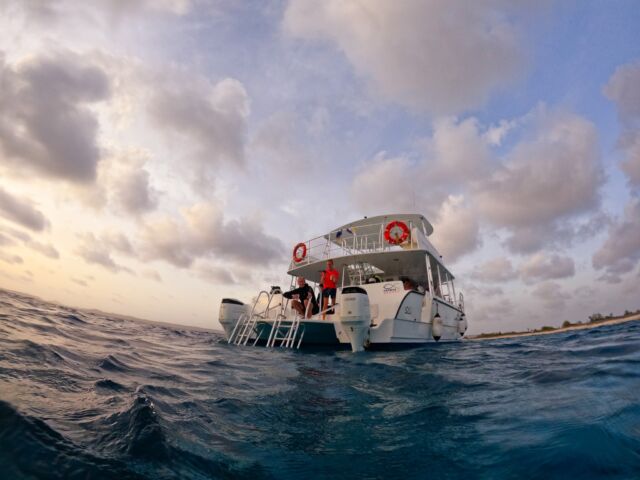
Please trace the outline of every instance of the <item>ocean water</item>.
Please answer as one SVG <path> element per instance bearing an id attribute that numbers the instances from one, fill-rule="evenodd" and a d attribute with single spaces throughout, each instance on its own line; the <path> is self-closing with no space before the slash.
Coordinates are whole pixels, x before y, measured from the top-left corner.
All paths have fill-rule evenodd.
<path id="1" fill-rule="evenodd" d="M 640 478 L 640 322 L 537 337 L 434 345 L 406 351 L 353 354 L 349 352 L 304 352 L 228 346 L 220 334 L 121 319 L 71 308 L 0 290 L 0 478 L 126 479 L 131 478 L 167 479 L 248 478 L 252 479 L 363 478 L 635 479 Z"/>

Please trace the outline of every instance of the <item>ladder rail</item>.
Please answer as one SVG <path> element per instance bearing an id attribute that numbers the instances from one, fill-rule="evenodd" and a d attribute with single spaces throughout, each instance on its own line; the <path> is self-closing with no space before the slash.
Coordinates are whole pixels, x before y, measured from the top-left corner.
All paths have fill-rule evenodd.
<path id="1" fill-rule="evenodd" d="M 236 323 L 232 332 L 230 336 L 229 335 L 228 344 L 233 343 L 235 335 L 238 330 L 239 327 L 247 315 L 248 314 L 244 313 L 242 314 L 241 314 Z"/>

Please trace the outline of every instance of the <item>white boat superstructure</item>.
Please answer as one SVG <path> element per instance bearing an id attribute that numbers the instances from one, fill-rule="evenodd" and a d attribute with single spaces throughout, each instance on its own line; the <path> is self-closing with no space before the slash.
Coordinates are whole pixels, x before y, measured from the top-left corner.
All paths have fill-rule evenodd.
<path id="1" fill-rule="evenodd" d="M 455 290 L 454 277 L 441 261 L 441 256 L 428 239 L 434 227 L 420 214 L 396 214 L 365 218 L 342 226 L 326 234 L 295 245 L 288 272 L 293 287 L 296 277 L 302 277 L 320 295 L 321 272 L 325 270 L 328 260 L 332 260 L 339 277 L 335 307 L 309 315 L 312 302 L 308 302 L 307 315 L 299 315 L 278 286 L 261 292 L 250 305 L 233 299 L 222 299 L 219 318 L 229 343 L 240 345 L 260 345 L 299 348 L 305 346 L 319 346 L 350 347 L 354 351 L 369 349 L 407 346 L 439 341 L 461 340 L 467 328 L 463 295 Z"/>

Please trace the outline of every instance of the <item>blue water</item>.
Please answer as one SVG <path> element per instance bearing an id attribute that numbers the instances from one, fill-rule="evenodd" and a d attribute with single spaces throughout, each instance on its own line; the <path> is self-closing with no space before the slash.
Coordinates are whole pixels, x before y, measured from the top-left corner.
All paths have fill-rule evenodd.
<path id="1" fill-rule="evenodd" d="M 347 352 L 299 352 L 228 346 L 219 333 L 163 326 L 78 310 L 0 290 L 0 478 L 154 478 L 302 478 L 464 478 L 625 479 L 640 478 L 640 322 L 545 336 L 454 344 L 438 344 L 410 351 L 354 354 Z"/>

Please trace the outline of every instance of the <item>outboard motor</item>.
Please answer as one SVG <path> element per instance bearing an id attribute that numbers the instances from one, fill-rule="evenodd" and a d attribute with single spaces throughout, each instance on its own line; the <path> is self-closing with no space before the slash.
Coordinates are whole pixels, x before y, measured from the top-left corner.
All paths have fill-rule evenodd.
<path id="1" fill-rule="evenodd" d="M 223 328 L 227 339 L 230 337 L 239 318 L 242 314 L 247 312 L 247 306 L 240 301 L 235 299 L 223 298 L 220 306 L 219 315 L 219 322 Z"/>
<path id="2" fill-rule="evenodd" d="M 458 331 L 461 337 L 464 336 L 468 326 L 465 314 L 462 314 L 459 320 L 458 327 Z"/>
<path id="3" fill-rule="evenodd" d="M 363 351 L 371 320 L 370 304 L 367 292 L 361 287 L 343 287 L 340 302 L 341 304 L 340 313 L 341 311 L 340 322 L 350 341 L 353 352 Z"/>

